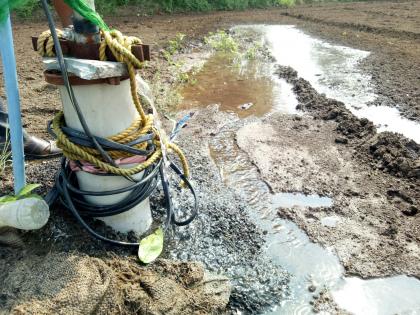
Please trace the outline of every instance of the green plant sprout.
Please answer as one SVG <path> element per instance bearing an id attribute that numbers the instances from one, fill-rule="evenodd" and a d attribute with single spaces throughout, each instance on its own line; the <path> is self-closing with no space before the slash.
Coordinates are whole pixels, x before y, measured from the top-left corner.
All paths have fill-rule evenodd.
<path id="1" fill-rule="evenodd" d="M 7 132 L 6 131 L 6 136 L 5 141 L 2 145 L 2 148 L 0 152 L 0 176 L 2 176 L 4 174 L 5 170 L 10 163 L 11 161 L 10 156 L 11 158 L 10 145 L 9 136 Z"/>
<path id="2" fill-rule="evenodd" d="M 217 51 L 228 53 L 237 53 L 238 51 L 238 44 L 234 38 L 224 30 L 220 30 L 214 33 L 210 31 L 209 36 L 204 37 L 204 42 L 210 46 L 213 49 Z"/>
<path id="3" fill-rule="evenodd" d="M 3 203 L 11 202 L 26 198 L 34 198 L 41 199 L 43 198 L 38 195 L 31 192 L 42 185 L 39 184 L 28 184 L 19 191 L 18 194 L 14 195 L 8 195 L 0 197 L 0 204 Z"/>

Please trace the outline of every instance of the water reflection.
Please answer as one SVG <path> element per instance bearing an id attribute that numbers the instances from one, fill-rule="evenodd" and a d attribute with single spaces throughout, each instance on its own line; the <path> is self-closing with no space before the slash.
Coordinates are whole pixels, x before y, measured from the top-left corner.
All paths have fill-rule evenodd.
<path id="1" fill-rule="evenodd" d="M 224 111 L 235 112 L 242 118 L 252 115 L 260 117 L 274 109 L 287 113 L 297 113 L 295 108 L 298 103 L 290 85 L 286 81 L 273 76 L 273 65 L 260 60 L 250 60 L 236 64 L 229 61 L 229 57 L 222 53 L 215 53 L 207 62 L 199 73 L 195 75 L 195 84 L 189 84 L 182 88 L 180 92 L 183 97 L 183 101 L 179 109 L 187 109 L 197 107 L 205 107 L 211 104 L 220 104 L 220 109 Z M 240 108 L 246 104 L 253 104 L 247 109 Z"/>
<path id="2" fill-rule="evenodd" d="M 262 37 L 270 48 L 278 64 L 292 67 L 297 71 L 299 76 L 309 81 L 319 93 L 325 93 L 329 97 L 343 102 L 356 116 L 369 119 L 382 131 L 391 131 L 400 133 L 420 143 L 420 124 L 402 117 L 398 109 L 393 107 L 368 105 L 377 98 L 371 86 L 371 76 L 361 71 L 358 67 L 359 62 L 368 56 L 369 52 L 328 43 L 312 37 L 291 25 L 252 25 L 250 26 L 239 26 L 234 29 L 251 29 Z"/>

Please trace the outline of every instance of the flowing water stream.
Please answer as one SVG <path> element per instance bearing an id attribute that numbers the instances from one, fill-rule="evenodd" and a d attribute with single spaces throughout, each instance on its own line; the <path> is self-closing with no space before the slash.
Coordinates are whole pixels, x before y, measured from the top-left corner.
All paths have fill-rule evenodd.
<path id="1" fill-rule="evenodd" d="M 310 302 L 323 288 L 327 288 L 340 308 L 355 314 L 420 314 L 420 280 L 404 275 L 377 279 L 363 280 L 356 277 L 344 277 L 344 270 L 332 248 L 326 248 L 310 241 L 307 235 L 292 222 L 278 217 L 277 212 L 280 208 L 301 207 L 331 207 L 335 200 L 325 196 L 305 195 L 298 192 L 272 194 L 268 186 L 261 180 L 258 170 L 249 160 L 246 154 L 239 149 L 235 141 L 235 133 L 247 119 L 256 119 L 276 110 L 287 114 L 297 114 L 295 108 L 297 101 L 292 92 L 290 85 L 272 75 L 274 64 L 248 62 L 238 69 L 227 65 L 222 56 L 215 54 L 197 76 L 197 84 L 185 88 L 182 92 L 184 99 L 183 108 L 202 106 L 219 103 L 221 110 L 236 112 L 239 117 L 226 125 L 210 141 L 210 153 L 219 169 L 222 179 L 248 202 L 252 210 L 249 215 L 261 229 L 267 231 L 264 252 L 274 263 L 284 267 L 291 275 L 290 294 L 280 303 L 265 314 L 311 314 L 313 310 Z M 370 119 L 382 130 L 396 131 L 420 142 L 420 126 L 401 117 L 397 109 L 386 107 L 369 105 L 376 97 L 370 86 L 370 77 L 359 71 L 356 64 L 370 53 L 345 47 L 333 45 L 311 37 L 293 26 L 272 25 L 268 26 L 236 26 L 235 31 L 250 30 L 269 46 L 278 63 L 292 67 L 320 92 L 345 103 L 354 114 Z M 333 228 L 340 223 L 335 216 L 321 218 L 319 224 Z M 242 104 L 253 104 L 247 109 L 243 109 Z"/>
<path id="2" fill-rule="evenodd" d="M 255 25 L 253 26 L 241 26 L 237 29 L 250 28 L 261 35 L 264 41 L 268 45 L 278 64 L 292 67 L 297 71 L 299 76 L 309 81 L 318 92 L 325 93 L 327 97 L 342 101 L 352 113 L 359 117 L 366 118 L 371 121 L 377 126 L 379 131 L 391 131 L 400 133 L 420 143 L 420 124 L 402 117 L 398 109 L 394 107 L 368 105 L 377 98 L 371 86 L 371 76 L 360 71 L 357 66 L 360 61 L 368 56 L 369 52 L 338 45 L 334 45 L 312 37 L 293 26 L 287 25 L 271 25 L 267 26 Z"/>

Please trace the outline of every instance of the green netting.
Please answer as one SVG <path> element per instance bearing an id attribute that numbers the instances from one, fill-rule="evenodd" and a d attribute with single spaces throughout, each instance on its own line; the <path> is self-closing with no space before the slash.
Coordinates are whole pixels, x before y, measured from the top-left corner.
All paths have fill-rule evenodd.
<path id="1" fill-rule="evenodd" d="M 81 0 L 64 0 L 73 10 L 77 12 L 83 17 L 87 20 L 96 25 L 100 28 L 100 29 L 109 31 L 110 30 L 106 23 L 103 20 L 99 14 L 93 10 L 87 5 L 85 1 Z"/>
<path id="2" fill-rule="evenodd" d="M 25 6 L 28 1 L 29 0 L 0 0 L 0 24 L 2 24 L 6 21 L 8 14 L 9 16 L 9 11 L 13 10 L 17 8 Z"/>
<path id="3" fill-rule="evenodd" d="M 93 10 L 87 5 L 85 1 L 81 0 L 64 0 L 73 10 L 77 12 L 86 19 L 92 23 L 96 25 L 103 30 L 109 30 L 109 28 L 98 13 Z M 9 11 L 11 11 L 18 8 L 22 8 L 26 5 L 29 0 L 0 0 L 0 24 L 6 21 Z"/>

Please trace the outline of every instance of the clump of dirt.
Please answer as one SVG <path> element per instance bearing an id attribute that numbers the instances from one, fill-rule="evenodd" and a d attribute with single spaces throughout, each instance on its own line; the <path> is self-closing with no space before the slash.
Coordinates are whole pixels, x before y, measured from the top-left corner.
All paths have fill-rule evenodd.
<path id="1" fill-rule="evenodd" d="M 366 119 L 360 119 L 355 116 L 346 108 L 344 103 L 333 99 L 327 98 L 324 94 L 320 94 L 312 86 L 309 82 L 302 78 L 299 78 L 297 73 L 293 68 L 284 66 L 278 66 L 276 72 L 279 77 L 283 78 L 288 82 L 293 85 L 293 90 L 296 94 L 299 102 L 297 109 L 298 109 L 315 113 L 315 116 L 327 120 L 333 120 L 337 122 L 337 131 L 345 137 L 349 139 L 366 137 L 375 133 L 376 129 L 372 122 L 371 122 Z"/>
<path id="2" fill-rule="evenodd" d="M 319 94 L 312 86 L 309 82 L 299 77 L 296 71 L 290 67 L 278 66 L 276 70 L 277 75 L 293 85 L 293 90 L 296 94 L 299 102 L 297 109 L 309 112 L 316 118 L 318 117 L 327 120 L 331 120 L 337 122 L 336 131 L 341 135 L 335 139 L 335 143 L 346 144 L 353 140 L 352 144 L 361 146 L 364 149 L 358 153 L 361 157 L 368 155 L 368 158 L 374 166 L 395 176 L 413 178 L 420 178 L 420 162 L 419 158 L 420 146 L 415 142 L 406 138 L 402 135 L 390 132 L 385 132 L 377 133 L 376 127 L 368 120 L 364 118 L 358 118 L 347 109 L 344 103 L 328 98 L 323 94 Z"/>
<path id="3" fill-rule="evenodd" d="M 22 254 L 19 261 L 12 264 L 8 257 L 2 257 L 0 280 L 4 284 L 0 290 L 0 313 L 23 314 L 89 314 L 93 313 L 108 314 L 217 314 L 223 312 L 229 300 L 230 290 L 229 280 L 225 277 L 212 275 L 206 272 L 201 264 L 193 262 L 176 262 L 161 260 L 147 267 L 142 267 L 132 260 L 117 258 L 105 260 L 84 255 L 61 253 L 50 253 L 46 256 L 28 255 Z"/>
<path id="4" fill-rule="evenodd" d="M 335 303 L 333 298 L 331 294 L 328 290 L 329 289 L 324 288 L 317 294 L 313 295 L 313 300 L 309 302 L 313 307 L 312 311 L 315 313 L 319 313 L 323 312 L 330 314 L 343 315 L 347 315 L 351 314 L 339 308 L 337 304 Z"/>
<path id="5" fill-rule="evenodd" d="M 382 132 L 373 137 L 365 145 L 373 157 L 378 163 L 376 163 L 380 169 L 383 169 L 396 176 L 414 178 L 420 179 L 420 145 L 413 141 L 394 133 L 388 132 Z"/>

